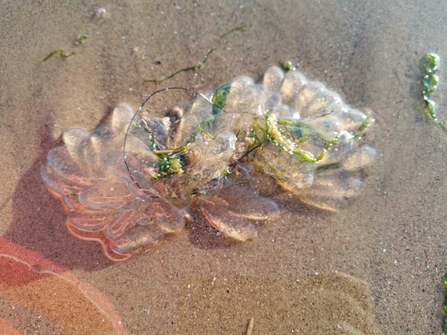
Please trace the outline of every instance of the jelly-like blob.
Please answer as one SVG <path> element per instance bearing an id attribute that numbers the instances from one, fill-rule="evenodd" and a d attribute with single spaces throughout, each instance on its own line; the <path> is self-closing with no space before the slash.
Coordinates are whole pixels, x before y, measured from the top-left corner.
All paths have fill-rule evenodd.
<path id="1" fill-rule="evenodd" d="M 54 148 L 48 153 L 46 166 L 42 167 L 42 177 L 49 190 L 61 201 L 67 214 L 66 226 L 76 236 L 83 239 L 100 241 L 109 259 L 123 260 L 155 244 L 166 234 L 176 233 L 184 228 L 185 219 L 199 214 L 224 235 L 239 241 L 253 240 L 257 234 L 255 221 L 264 220 L 278 212 L 278 205 L 272 200 L 257 194 L 251 179 L 257 174 L 270 176 L 285 190 L 306 203 L 328 210 L 336 210 L 346 205 L 349 199 L 358 195 L 363 185 L 359 171 L 374 160 L 376 150 L 359 142 L 370 121 L 365 114 L 346 106 L 338 95 L 316 82 L 309 82 L 300 72 L 271 67 L 266 71 L 262 83 L 255 83 L 249 77 L 240 77 L 214 91 L 196 95 L 180 103 L 171 101 L 174 89 L 161 91 L 158 97 L 162 101 L 149 101 L 150 112 L 135 114 L 127 104 L 121 103 L 113 111 L 108 119 L 91 131 L 79 128 L 68 129 L 62 136 L 63 145 Z"/>
<path id="2" fill-rule="evenodd" d="M 108 257 L 114 260 L 126 259 L 132 254 L 157 241 L 165 234 L 181 230 L 184 226 L 184 213 L 159 196 L 152 188 L 142 189 L 131 180 L 123 159 L 123 136 L 133 115 L 131 108 L 126 104 L 120 104 L 114 110 L 109 121 L 100 125 L 92 132 L 77 128 L 68 130 L 63 134 L 64 146 L 55 147 L 48 153 L 46 166 L 42 168 L 42 178 L 51 192 L 60 199 L 67 214 L 67 226 L 73 234 L 83 239 L 96 240 L 102 243 Z M 142 187 L 149 187 L 149 182 L 142 183 L 145 178 L 143 161 L 151 159 L 151 154 L 145 147 L 145 143 L 133 137 L 129 146 L 134 150 L 128 153 L 132 174 L 141 180 Z"/>

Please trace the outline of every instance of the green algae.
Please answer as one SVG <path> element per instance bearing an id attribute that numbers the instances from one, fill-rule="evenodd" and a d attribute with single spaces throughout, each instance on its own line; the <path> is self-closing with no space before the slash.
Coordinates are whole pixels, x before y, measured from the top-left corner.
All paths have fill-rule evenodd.
<path id="1" fill-rule="evenodd" d="M 296 66 L 290 61 L 285 61 L 287 62 L 280 62 L 279 65 L 283 70 L 288 71 L 292 71 L 296 70 Z"/>
<path id="2" fill-rule="evenodd" d="M 78 43 L 82 43 L 87 40 L 87 36 L 83 34 L 80 34 L 77 40 Z"/>
<path id="3" fill-rule="evenodd" d="M 421 86 L 422 95 L 425 105 L 428 116 L 431 120 L 445 132 L 447 133 L 447 128 L 444 123 L 440 121 L 438 117 L 435 103 L 431 97 L 432 93 L 438 88 L 439 78 L 437 74 L 439 69 L 439 63 L 440 59 L 438 55 L 430 53 L 422 57 L 421 62 L 422 75 Z"/>

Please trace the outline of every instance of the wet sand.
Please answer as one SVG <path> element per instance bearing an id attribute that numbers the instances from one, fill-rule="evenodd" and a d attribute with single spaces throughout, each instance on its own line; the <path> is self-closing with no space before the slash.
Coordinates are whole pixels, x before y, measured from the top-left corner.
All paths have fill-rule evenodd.
<path id="1" fill-rule="evenodd" d="M 0 23 L 0 138 L 2 146 L 0 205 L 0 233 L 5 240 L 41 256 L 71 273 L 80 281 L 98 289 L 114 308 L 128 334 L 244 334 L 249 318 L 256 318 L 253 334 L 274 333 L 322 333 L 344 299 L 346 322 L 368 334 L 435 334 L 441 327 L 443 294 L 441 278 L 446 269 L 446 157 L 447 135 L 425 118 L 419 92 L 419 60 L 426 52 L 436 52 L 441 56 L 440 86 L 435 97 L 441 118 L 446 121 L 445 48 L 447 2 L 441 1 L 374 1 L 285 1 L 275 4 L 264 0 L 255 2 L 190 2 L 131 4 L 108 0 L 96 6 L 74 1 L 58 6 L 48 3 L 2 1 Z M 245 244 L 230 243 L 199 222 L 191 225 L 181 236 L 165 241 L 154 249 L 121 263 L 113 263 L 105 257 L 99 244 L 79 240 L 69 234 L 64 225 L 65 216 L 58 201 L 49 194 L 41 181 L 40 172 L 47 151 L 57 143 L 63 130 L 76 125 L 91 129 L 119 102 L 124 101 L 136 108 L 148 93 L 165 86 L 184 86 L 201 90 L 212 88 L 241 74 L 257 78 L 271 65 L 284 60 L 295 62 L 307 77 L 320 81 L 340 94 L 352 106 L 373 110 L 376 123 L 367 139 L 379 152 L 375 165 L 367 170 L 365 191 L 347 209 L 335 214 L 323 212 L 292 201 L 281 202 L 281 218 L 267 222 L 259 228 L 257 241 Z M 0 287 L 0 315 L 6 323 L 25 333 L 90 333 L 78 328 L 64 329 L 60 320 L 50 318 L 51 294 L 43 308 L 18 298 L 24 282 L 11 280 L 16 291 L 7 296 L 5 282 Z M 175 70 L 198 63 L 224 32 L 239 25 L 248 25 L 248 30 L 229 35 L 198 72 L 183 73 L 162 84 L 142 84 L 143 79 L 163 77 Z M 329 294 L 338 290 L 320 285 L 321 278 L 335 272 L 353 276 L 339 283 L 340 300 Z M 41 60 L 55 49 L 78 53 L 66 60 L 56 55 L 45 62 Z M 326 301 L 326 309 L 317 313 L 311 304 Z M 88 37 L 83 44 L 74 43 L 81 33 Z M 39 261 L 26 261 L 39 273 Z M 40 326 L 39 315 L 50 325 Z M 105 8 L 105 13 L 97 14 L 100 7 Z M 319 298 L 323 289 L 329 295 Z M 355 307 L 363 310 L 354 315 Z M 63 308 L 71 308 L 69 300 Z"/>

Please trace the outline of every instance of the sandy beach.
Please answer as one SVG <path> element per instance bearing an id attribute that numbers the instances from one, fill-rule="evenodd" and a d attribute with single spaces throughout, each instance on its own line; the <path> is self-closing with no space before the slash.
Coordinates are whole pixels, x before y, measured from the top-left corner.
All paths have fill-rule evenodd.
<path id="1" fill-rule="evenodd" d="M 447 213 L 447 135 L 426 117 L 420 91 L 420 58 L 431 51 L 440 55 L 440 85 L 434 96 L 441 122 L 447 122 L 446 66 L 447 1 L 311 1 L 179 1 L 175 2 L 107 0 L 93 4 L 83 1 L 49 2 L 1 0 L 0 5 L 0 134 L 2 158 L 0 165 L 0 329 L 11 334 L 245 334 L 250 318 L 254 320 L 253 334 L 358 334 L 437 334 L 442 329 L 444 292 L 440 281 L 447 270 L 445 233 Z M 348 104 L 362 110 L 370 110 L 376 122 L 368 134 L 367 140 L 378 152 L 374 165 L 365 170 L 365 186 L 360 196 L 341 212 L 329 213 L 287 199 L 280 203 L 280 216 L 260 225 L 257 240 L 247 243 L 230 243 L 214 230 L 199 222 L 189 225 L 183 233 L 121 263 L 107 260 L 99 243 L 77 239 L 64 227 L 65 215 L 60 204 L 46 189 L 39 174 L 49 149 L 59 144 L 62 131 L 74 126 L 92 129 L 120 102 L 128 102 L 135 110 L 150 93 L 165 86 L 180 86 L 206 91 L 243 74 L 259 80 L 268 66 L 291 60 L 302 73 L 339 93 Z M 160 78 L 182 68 L 198 64 L 224 33 L 241 25 L 248 28 L 228 35 L 199 70 L 184 72 L 160 84 L 143 83 L 143 79 Z M 45 62 L 41 61 L 55 49 L 77 53 L 66 60 L 57 53 Z"/>

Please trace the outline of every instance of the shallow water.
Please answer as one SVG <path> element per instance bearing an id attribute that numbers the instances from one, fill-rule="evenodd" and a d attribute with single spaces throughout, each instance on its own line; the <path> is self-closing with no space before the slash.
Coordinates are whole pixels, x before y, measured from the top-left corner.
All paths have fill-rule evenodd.
<path id="1" fill-rule="evenodd" d="M 0 327 L 13 327 L 23 333 L 83 334 L 82 320 L 95 319 L 87 328 L 106 333 L 153 334 L 221 334 L 244 333 L 249 319 L 254 318 L 254 333 L 320 333 L 338 321 L 343 320 L 364 332 L 428 334 L 441 330 L 443 292 L 439 281 L 446 270 L 444 232 L 446 184 L 445 148 L 447 136 L 424 117 L 419 92 L 419 61 L 423 54 L 434 51 L 441 55 L 440 86 L 435 96 L 441 117 L 446 113 L 443 81 L 445 52 L 441 45 L 447 29 L 443 14 L 447 8 L 446 2 L 365 2 L 341 1 L 284 1 L 277 5 L 266 1 L 231 3 L 227 1 L 205 5 L 195 2 L 121 4 L 115 1 L 100 3 L 106 11 L 98 15 L 98 7 L 75 1 L 60 7 L 48 4 L 2 2 L 0 58 L 0 137 L 4 145 L 1 169 L 0 259 L 2 266 L 0 281 Z M 165 86 L 185 86 L 204 91 L 242 74 L 258 78 L 268 66 L 284 60 L 292 60 L 307 77 L 323 82 L 356 108 L 371 108 L 376 120 L 372 143 L 379 153 L 375 165 L 367 170 L 364 192 L 344 210 L 334 214 L 316 210 L 285 197 L 280 200 L 280 217 L 260 225 L 257 240 L 247 244 L 232 244 L 202 222 L 191 224 L 184 234 L 164 242 L 152 250 L 120 263 L 109 262 L 98 243 L 79 240 L 69 234 L 64 224 L 66 214 L 44 187 L 39 172 L 49 149 L 56 145 L 63 130 L 77 125 L 91 130 L 120 100 L 137 107 L 148 93 Z M 198 63 L 221 34 L 242 23 L 250 28 L 228 36 L 199 71 L 184 73 L 160 85 L 141 83 L 144 78 L 162 77 L 179 68 Z M 42 63 L 43 58 L 57 48 L 78 53 L 65 60 L 56 55 Z M 334 317 L 333 310 L 339 310 L 337 294 L 350 300 L 343 317 Z M 321 302 L 320 291 L 326 291 L 329 308 L 318 313 L 309 306 Z M 340 290 L 320 284 L 337 270 Z M 60 310 L 86 311 L 83 318 L 73 318 Z M 88 37 L 84 44 L 74 44 L 80 33 Z M 74 299 L 63 298 L 68 290 Z"/>

